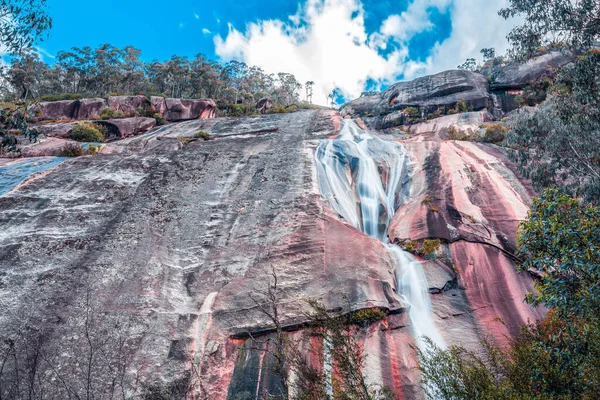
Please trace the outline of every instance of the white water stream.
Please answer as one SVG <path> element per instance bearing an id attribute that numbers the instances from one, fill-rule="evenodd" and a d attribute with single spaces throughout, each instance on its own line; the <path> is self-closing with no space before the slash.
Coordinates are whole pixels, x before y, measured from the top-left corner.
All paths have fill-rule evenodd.
<path id="1" fill-rule="evenodd" d="M 421 263 L 399 247 L 388 242 L 387 230 L 397 206 L 401 204 L 407 196 L 408 160 L 404 147 L 396 142 L 384 140 L 359 128 L 354 120 L 344 119 L 337 139 L 322 141 L 315 153 L 315 160 L 321 193 L 342 218 L 363 232 L 382 241 L 386 246 L 396 264 L 397 289 L 403 300 L 409 304 L 409 316 L 413 334 L 418 346 L 423 349 L 425 345 L 422 337 L 426 336 L 439 346 L 445 349 L 445 344 L 436 326 L 433 317 L 427 282 Z"/>

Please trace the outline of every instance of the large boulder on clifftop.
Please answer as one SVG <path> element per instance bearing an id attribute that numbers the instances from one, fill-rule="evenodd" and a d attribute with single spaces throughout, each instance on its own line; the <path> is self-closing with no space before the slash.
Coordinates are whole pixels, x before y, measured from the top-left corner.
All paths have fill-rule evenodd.
<path id="1" fill-rule="evenodd" d="M 524 63 L 512 62 L 506 65 L 494 67 L 486 71 L 482 71 L 490 77 L 490 89 L 494 91 L 499 90 L 521 89 L 531 82 L 543 76 L 544 74 L 551 73 L 553 69 L 561 67 L 570 62 L 575 58 L 575 54 L 571 52 L 565 52 L 555 51 L 530 59 Z"/>
<path id="2" fill-rule="evenodd" d="M 175 121 L 195 119 L 203 119 L 214 118 L 216 115 L 216 103 L 211 99 L 182 99 L 164 98 L 166 110 L 163 115 L 166 120 L 171 121 Z"/>
<path id="3" fill-rule="evenodd" d="M 121 111 L 126 114 L 133 115 L 137 112 L 135 110 L 149 108 L 151 105 L 150 100 L 148 97 L 141 95 L 135 96 L 112 96 L 108 98 L 108 106 Z"/>
<path id="4" fill-rule="evenodd" d="M 457 106 L 460 101 L 470 110 L 481 110 L 490 104 L 490 97 L 488 91 L 488 80 L 483 74 L 462 70 L 451 70 L 415 79 L 407 82 L 399 82 L 392 85 L 384 92 L 363 96 L 344 105 L 341 110 L 342 115 L 348 115 L 362 117 L 369 126 L 380 129 L 406 124 L 406 114 L 403 110 L 409 107 L 418 108 L 423 114 L 442 108 L 446 111 Z"/>
<path id="5" fill-rule="evenodd" d="M 99 98 L 88 98 L 90 99 L 74 100 L 67 100 L 47 102 L 41 102 L 34 106 L 33 113 L 41 120 L 70 120 L 91 119 L 99 115 L 101 110 L 107 105 L 106 100 Z"/>

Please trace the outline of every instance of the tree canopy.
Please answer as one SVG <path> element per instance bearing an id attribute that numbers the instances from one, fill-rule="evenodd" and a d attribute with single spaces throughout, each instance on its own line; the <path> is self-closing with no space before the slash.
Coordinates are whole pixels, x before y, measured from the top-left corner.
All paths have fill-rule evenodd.
<path id="1" fill-rule="evenodd" d="M 20 53 L 25 49 L 29 48 L 33 45 L 35 41 L 43 39 L 44 34 L 52 25 L 52 20 L 46 11 L 46 0 L 0 0 L 0 41 L 10 53 Z"/>

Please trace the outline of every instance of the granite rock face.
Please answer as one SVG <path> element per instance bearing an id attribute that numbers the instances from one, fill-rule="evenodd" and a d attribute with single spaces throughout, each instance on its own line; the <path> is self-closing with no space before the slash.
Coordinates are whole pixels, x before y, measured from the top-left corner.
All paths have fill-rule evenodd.
<path id="1" fill-rule="evenodd" d="M 0 199 L 0 336 L 40 346 L 63 383 L 47 387 L 55 398 L 86 394 L 84 359 L 101 348 L 93 373 L 94 398 L 109 397 L 115 382 L 124 382 L 125 392 L 146 385 L 203 387 L 213 399 L 254 399 L 256 393 L 276 382 L 264 345 L 275 326 L 260 308 L 273 270 L 278 276 L 281 321 L 291 338 L 301 339 L 308 299 L 316 299 L 337 313 L 376 307 L 386 311 L 385 319 L 355 332 L 366 355 L 365 373 L 370 381 L 389 386 L 400 399 L 423 399 L 417 368 L 418 360 L 406 304 L 398 294 L 393 261 L 383 244 L 344 222 L 320 196 L 313 155 L 321 140 L 336 134 L 342 117 L 331 109 L 237 118 L 196 119 L 169 125 L 105 144 L 100 155 L 74 158 L 25 178 Z M 449 125 L 474 126 L 489 117 L 484 111 L 446 121 L 428 121 L 408 138 L 386 134 L 387 140 L 398 140 L 410 156 L 411 180 L 403 183 L 406 200 L 397 211 L 387 234 L 392 241 L 442 239 L 442 247 L 434 259 L 422 260 L 429 287 L 436 324 L 447 343 L 477 349 L 482 339 L 490 335 L 501 344 L 523 322 L 543 316 L 543 310 L 532 311 L 521 301 L 533 285 L 530 276 L 516 273 L 513 255 L 517 223 L 524 218 L 533 191 L 516 176 L 502 153 L 493 147 L 468 142 L 444 141 L 441 134 Z M 17 336 L 24 320 L 32 329 L 31 338 Z M 193 136 L 202 129 L 215 138 L 206 141 Z M 2 169 L 20 160 L 0 162 Z M 316 337 L 310 345 L 323 346 Z M 45 140 L 66 142 L 58 137 Z"/>

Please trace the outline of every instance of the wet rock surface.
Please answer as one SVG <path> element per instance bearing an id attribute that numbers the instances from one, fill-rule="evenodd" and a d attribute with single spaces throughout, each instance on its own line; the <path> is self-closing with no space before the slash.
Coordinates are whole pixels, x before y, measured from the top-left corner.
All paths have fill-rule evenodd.
<path id="1" fill-rule="evenodd" d="M 135 370 L 135 382 L 164 384 L 193 380 L 195 370 L 213 399 L 251 398 L 258 389 L 274 382 L 261 345 L 275 327 L 249 296 L 261 299 L 274 269 L 279 277 L 281 320 L 287 329 L 298 330 L 306 320 L 306 299 L 317 299 L 336 312 L 377 307 L 389 312 L 386 318 L 356 332 L 367 356 L 365 372 L 370 380 L 390 387 L 402 399 L 423 398 L 417 369 L 417 357 L 406 303 L 397 295 L 393 261 L 381 242 L 362 233 L 344 221 L 321 199 L 313 156 L 320 141 L 337 133 L 341 117 L 331 109 L 235 118 L 198 119 L 154 128 L 147 132 L 103 145 L 101 155 L 32 164 L 33 174 L 14 173 L 0 204 L 0 335 L 11 335 L 24 319 L 45 330 L 48 356 L 70 361 L 84 354 L 86 343 L 82 330 L 91 309 L 97 317 L 92 328 L 99 336 L 109 338 L 107 349 L 113 351 L 122 332 L 127 339 L 124 353 Z M 444 141 L 441 134 L 448 125 L 473 126 L 489 117 L 483 112 L 426 122 L 407 137 L 386 134 L 386 140 L 399 140 L 410 158 L 411 178 L 403 187 L 405 201 L 397 211 L 387 234 L 392 241 L 441 239 L 441 248 L 423 262 L 437 326 L 447 343 L 476 349 L 482 339 L 490 334 L 501 343 L 525 321 L 542 316 L 521 301 L 533 283 L 526 274 L 515 272 L 514 252 L 517 223 L 525 216 L 533 190 L 517 177 L 500 149 L 468 142 Z M 77 388 L 79 372 L 64 361 L 61 370 Z M 0 172 L 14 163 L 23 161 L 0 159 Z M 196 138 L 198 131 L 207 131 L 214 140 Z M 67 141 L 54 136 L 41 143 L 63 143 Z M 110 384 L 95 381 L 97 391 Z"/>

